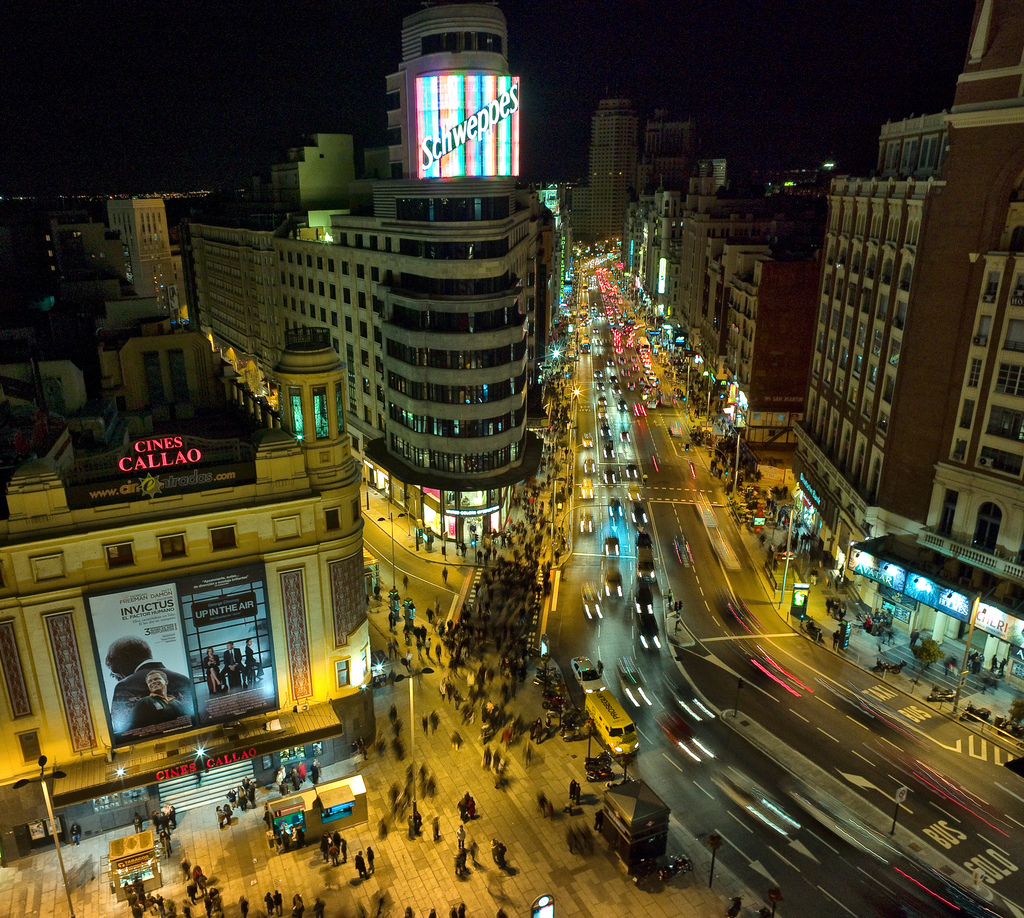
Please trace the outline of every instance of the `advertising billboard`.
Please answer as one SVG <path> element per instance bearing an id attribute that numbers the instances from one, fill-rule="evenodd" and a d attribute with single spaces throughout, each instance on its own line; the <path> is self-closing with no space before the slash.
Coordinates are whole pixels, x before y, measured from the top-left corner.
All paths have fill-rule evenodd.
<path id="1" fill-rule="evenodd" d="M 519 174 L 519 132 L 520 88 L 519 77 L 479 73 L 446 72 L 417 77 L 415 82 L 418 162 L 417 178 L 433 178 L 515 176 Z"/>
<path id="2" fill-rule="evenodd" d="M 261 564 L 89 597 L 87 603 L 94 645 L 103 679 L 103 690 L 113 746 L 126 745 L 276 709 L 277 701 L 265 576 Z"/>

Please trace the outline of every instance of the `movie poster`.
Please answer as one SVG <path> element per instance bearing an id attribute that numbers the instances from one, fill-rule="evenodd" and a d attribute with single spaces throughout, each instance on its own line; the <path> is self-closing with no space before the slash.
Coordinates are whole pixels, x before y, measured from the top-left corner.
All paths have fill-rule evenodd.
<path id="1" fill-rule="evenodd" d="M 199 724 L 206 725 L 276 709 L 277 702 L 265 577 L 262 565 L 251 566 L 179 580 L 177 584 L 187 651 L 197 673 L 194 684 Z"/>
<path id="2" fill-rule="evenodd" d="M 164 583 L 88 598 L 88 607 L 94 642 L 103 676 L 103 687 L 113 744 L 124 745 L 197 727 L 196 700 L 185 645 L 176 590 L 172 583 Z"/>

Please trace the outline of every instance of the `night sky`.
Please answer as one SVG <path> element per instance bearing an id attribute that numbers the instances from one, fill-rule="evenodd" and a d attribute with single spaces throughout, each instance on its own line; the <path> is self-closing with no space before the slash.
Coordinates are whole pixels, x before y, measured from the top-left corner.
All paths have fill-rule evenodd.
<path id="1" fill-rule="evenodd" d="M 308 0 L 111 3 L 7 3 L 0 15 L 0 194 L 136 193 L 220 187 L 264 170 L 305 133 L 353 132 L 358 147 L 383 144 L 385 75 L 399 68 L 401 18 L 421 7 L 412 0 Z M 573 180 L 584 176 L 591 115 L 599 99 L 611 94 L 632 98 L 642 119 L 657 107 L 697 121 L 700 155 L 728 157 L 731 171 L 811 166 L 835 158 L 841 171 L 863 175 L 874 166 L 878 129 L 884 121 L 949 108 L 966 52 L 974 0 L 502 0 L 510 34 L 510 70 L 522 77 L 522 178 L 535 181 Z"/>

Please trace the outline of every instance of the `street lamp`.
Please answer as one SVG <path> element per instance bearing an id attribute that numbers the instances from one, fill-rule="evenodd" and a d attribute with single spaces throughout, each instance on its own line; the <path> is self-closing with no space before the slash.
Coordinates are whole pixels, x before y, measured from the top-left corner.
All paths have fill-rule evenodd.
<path id="1" fill-rule="evenodd" d="M 42 754 L 38 760 L 40 771 L 39 776 L 34 778 L 20 779 L 13 784 L 14 789 L 19 789 L 31 783 L 41 783 L 45 805 L 53 835 L 64 888 L 69 909 L 69 918 L 75 918 L 75 915 L 59 840 L 59 828 L 55 818 L 45 777 L 45 766 L 48 758 Z M 55 779 L 67 777 L 63 771 L 53 770 L 50 776 Z"/>
<path id="2" fill-rule="evenodd" d="M 425 667 L 417 672 L 413 672 L 410 666 L 408 676 L 400 674 L 395 677 L 396 683 L 406 678 L 409 683 L 410 729 L 410 745 L 411 765 L 415 768 L 415 741 L 416 735 L 414 709 L 413 677 L 428 674 L 433 674 L 434 670 L 429 667 Z M 412 783 L 412 800 L 414 804 L 416 800 L 416 785 L 415 780 Z"/>
<path id="3" fill-rule="evenodd" d="M 395 556 L 394 522 L 396 518 L 389 510 L 388 518 L 382 517 L 377 518 L 379 523 L 390 519 L 391 533 L 391 544 L 392 564 L 393 582 L 392 591 L 397 589 L 396 577 Z M 398 519 L 406 517 L 406 513 L 400 513 L 397 517 Z"/>

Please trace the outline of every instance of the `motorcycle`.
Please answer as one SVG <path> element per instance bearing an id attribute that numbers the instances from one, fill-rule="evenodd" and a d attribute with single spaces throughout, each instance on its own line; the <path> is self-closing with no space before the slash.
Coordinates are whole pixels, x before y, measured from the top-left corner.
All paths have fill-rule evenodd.
<path id="1" fill-rule="evenodd" d="M 1024 739 L 1024 726 L 1020 722 L 999 716 L 997 716 L 993 723 L 994 727 L 1018 739 Z"/>
<path id="2" fill-rule="evenodd" d="M 953 702 L 955 695 L 955 690 L 944 688 L 938 686 L 934 686 L 927 697 L 927 701 L 932 702 Z"/>
<path id="3" fill-rule="evenodd" d="M 589 782 L 610 781 L 616 776 L 611 764 L 591 765 L 585 767 L 586 777 Z"/>
<path id="4" fill-rule="evenodd" d="M 684 855 L 678 855 L 671 860 L 667 865 L 660 868 L 658 872 L 659 878 L 662 882 L 667 882 L 680 872 L 692 872 L 693 865 L 689 858 Z"/>
<path id="5" fill-rule="evenodd" d="M 878 673 L 890 673 L 899 674 L 906 664 L 906 661 L 902 661 L 898 664 L 889 663 L 878 657 L 876 664 L 872 667 L 872 671 Z"/>
<path id="6" fill-rule="evenodd" d="M 823 643 L 823 637 L 821 629 L 812 618 L 808 617 L 802 623 L 801 628 L 815 641 L 819 643 Z"/>
<path id="7" fill-rule="evenodd" d="M 645 859 L 637 862 L 629 869 L 634 883 L 638 883 L 642 879 L 644 879 L 654 874 L 659 868 L 656 860 L 652 859 Z"/>
<path id="8" fill-rule="evenodd" d="M 967 706 L 958 719 L 962 721 L 975 720 L 982 722 L 988 722 L 991 715 L 991 709 L 985 708 L 975 707 L 972 703 L 968 702 Z"/>

